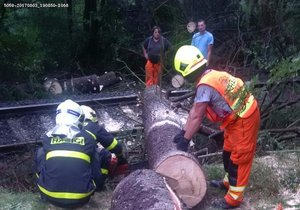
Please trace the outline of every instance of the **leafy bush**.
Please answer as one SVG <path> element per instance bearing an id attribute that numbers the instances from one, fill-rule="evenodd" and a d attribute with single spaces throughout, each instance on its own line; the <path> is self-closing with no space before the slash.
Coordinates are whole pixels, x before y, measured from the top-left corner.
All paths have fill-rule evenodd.
<path id="1" fill-rule="evenodd" d="M 287 59 L 283 60 L 277 64 L 274 68 L 271 69 L 270 73 L 270 77 L 269 82 L 280 81 L 294 78 L 298 76 L 300 76 L 300 55 Z"/>

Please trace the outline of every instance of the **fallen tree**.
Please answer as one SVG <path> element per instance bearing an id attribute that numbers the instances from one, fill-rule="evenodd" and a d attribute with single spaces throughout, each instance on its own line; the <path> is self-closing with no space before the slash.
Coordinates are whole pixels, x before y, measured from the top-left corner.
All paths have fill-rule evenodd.
<path id="1" fill-rule="evenodd" d="M 174 210 L 179 210 L 183 209 L 182 205 L 177 197 L 168 186 L 163 177 L 156 173 L 155 171 L 147 169 L 139 170 L 132 173 L 121 181 L 117 186 L 114 191 L 112 197 L 111 206 L 111 210 L 134 210 L 138 209 L 149 210 L 157 209 Z"/>
<path id="2" fill-rule="evenodd" d="M 206 193 L 207 188 L 206 184 L 206 180 L 202 170 L 197 160 L 190 154 L 177 150 L 175 145 L 172 140 L 175 135 L 180 132 L 182 123 L 180 117 L 172 110 L 169 102 L 162 95 L 158 86 L 152 86 L 144 91 L 142 99 L 143 107 L 143 117 L 145 137 L 145 145 L 150 168 L 167 178 L 167 182 L 176 193 L 181 200 L 190 208 L 195 206 L 202 201 Z"/>

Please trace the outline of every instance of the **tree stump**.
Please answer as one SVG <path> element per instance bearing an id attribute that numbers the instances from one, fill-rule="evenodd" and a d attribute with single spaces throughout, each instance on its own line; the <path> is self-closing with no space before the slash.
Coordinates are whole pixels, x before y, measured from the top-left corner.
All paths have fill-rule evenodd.
<path id="1" fill-rule="evenodd" d="M 202 201 L 206 193 L 207 187 L 205 176 L 197 160 L 191 155 L 185 152 L 178 151 L 175 144 L 173 141 L 174 136 L 181 131 L 181 123 L 178 115 L 171 110 L 170 103 L 162 95 L 159 88 L 157 86 L 153 86 L 146 89 L 143 94 L 143 117 L 145 136 L 145 144 L 150 168 L 165 177 L 172 190 L 176 192 L 177 196 L 190 208 L 195 206 Z"/>
<path id="2" fill-rule="evenodd" d="M 176 196 L 174 198 L 168 189 L 163 177 L 156 173 L 155 171 L 147 169 L 142 170 L 138 170 L 132 173 L 122 180 L 117 186 L 113 193 L 112 197 L 111 206 L 111 210 L 135 210 L 139 209 L 148 210 L 158 210 L 156 209 L 173 210 L 182 209 L 180 202 Z"/>

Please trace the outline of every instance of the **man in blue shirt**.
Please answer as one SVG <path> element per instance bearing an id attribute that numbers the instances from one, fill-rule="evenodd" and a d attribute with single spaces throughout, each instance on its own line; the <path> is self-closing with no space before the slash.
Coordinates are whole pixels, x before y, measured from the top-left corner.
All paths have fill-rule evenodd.
<path id="1" fill-rule="evenodd" d="M 214 45 L 214 40 L 213 36 L 210 32 L 206 31 L 206 25 L 204 20 L 199 20 L 197 25 L 199 30 L 199 32 L 194 34 L 193 36 L 191 45 L 195 46 L 196 47 L 200 50 L 204 57 L 207 61 L 207 66 L 210 64 L 212 48 L 213 43 Z"/>

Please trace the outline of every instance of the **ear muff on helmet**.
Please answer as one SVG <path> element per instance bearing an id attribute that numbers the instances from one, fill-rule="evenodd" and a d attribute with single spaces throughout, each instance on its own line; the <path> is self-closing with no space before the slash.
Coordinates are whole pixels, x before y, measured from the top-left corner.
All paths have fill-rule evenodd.
<path id="1" fill-rule="evenodd" d="M 195 47 L 191 45 L 184 45 L 178 49 L 175 56 L 174 61 L 175 70 L 181 74 L 185 77 L 193 75 L 198 75 L 200 71 L 204 70 L 204 69 L 206 65 L 207 61 L 203 56 L 201 52 Z"/>

